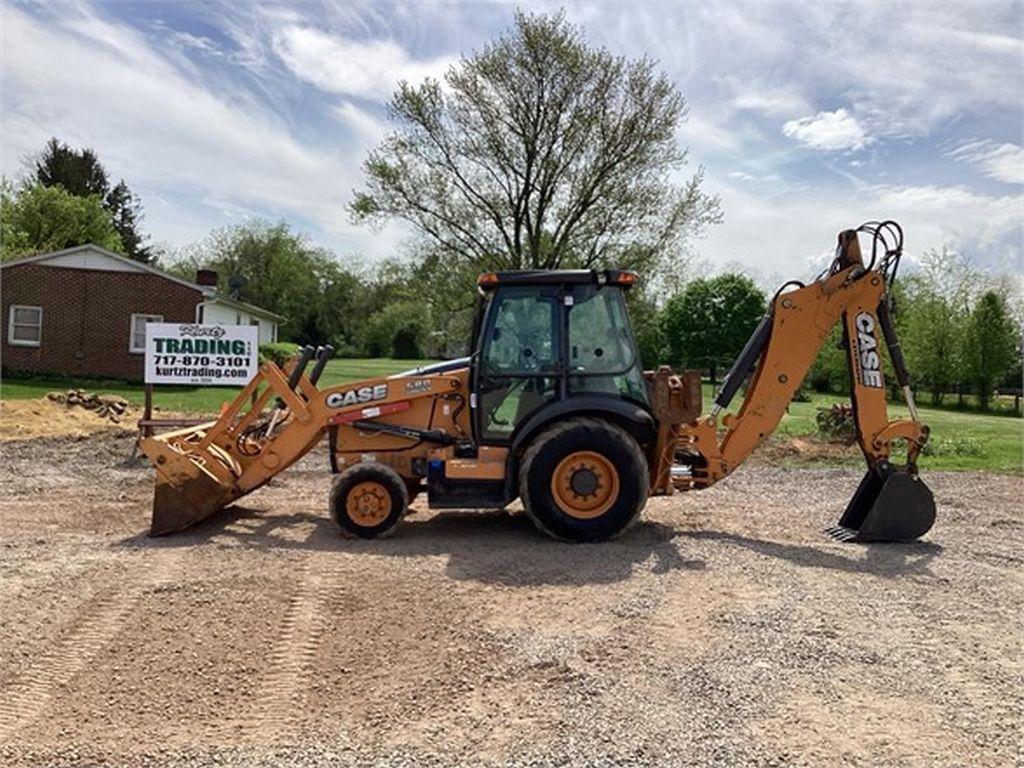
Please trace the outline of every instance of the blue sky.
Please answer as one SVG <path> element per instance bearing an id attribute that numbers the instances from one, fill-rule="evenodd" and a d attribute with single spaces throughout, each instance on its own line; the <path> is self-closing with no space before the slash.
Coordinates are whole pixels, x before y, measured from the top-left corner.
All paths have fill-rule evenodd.
<path id="1" fill-rule="evenodd" d="M 520 4 L 523 9 L 564 13 L 583 27 L 590 42 L 630 56 L 649 55 L 679 86 L 691 109 L 678 137 L 690 150 L 690 169 L 706 167 L 707 191 L 721 195 L 726 220 L 692 245 L 696 257 L 715 268 L 738 263 L 766 278 L 803 276 L 830 247 L 838 229 L 883 216 L 904 223 L 910 255 L 947 244 L 986 266 L 1021 273 L 1024 172 L 1024 10 L 1020 3 L 872 3 L 858 4 L 587 2 L 564 4 Z M 399 223 L 377 231 L 351 224 L 344 207 L 361 183 L 360 161 L 388 129 L 384 106 L 397 80 L 442 75 L 448 66 L 509 26 L 516 5 L 501 3 L 257 3 L 81 2 L 35 4 L 3 0 L 0 84 L 2 173 L 14 178 L 50 135 L 95 149 L 114 176 L 123 176 L 143 199 L 153 240 L 172 248 L 201 239 L 213 228 L 255 216 L 285 220 L 343 258 L 370 261 L 401 252 L 408 233 Z"/>

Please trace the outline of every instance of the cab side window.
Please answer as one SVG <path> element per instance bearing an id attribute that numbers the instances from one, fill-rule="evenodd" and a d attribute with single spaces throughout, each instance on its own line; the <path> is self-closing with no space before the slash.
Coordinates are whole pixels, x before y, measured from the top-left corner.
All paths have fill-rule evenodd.
<path id="1" fill-rule="evenodd" d="M 579 394 L 608 394 L 642 403 L 648 403 L 647 390 L 632 334 L 624 299 L 621 291 L 591 285 L 575 286 L 573 304 L 569 310 L 568 366 L 570 391 Z"/>
<path id="2" fill-rule="evenodd" d="M 635 363 L 628 321 L 618 293 L 606 290 L 600 290 L 593 286 L 578 286 L 575 292 L 574 302 L 569 315 L 569 372 L 588 373 L 621 373 Z"/>
<path id="3" fill-rule="evenodd" d="M 495 311 L 495 321 L 485 332 L 482 366 L 485 373 L 491 375 L 531 374 L 541 371 L 552 371 L 557 369 L 558 359 L 555 336 L 556 298 L 553 291 L 524 288 L 503 290 L 496 298 L 499 303 Z"/>

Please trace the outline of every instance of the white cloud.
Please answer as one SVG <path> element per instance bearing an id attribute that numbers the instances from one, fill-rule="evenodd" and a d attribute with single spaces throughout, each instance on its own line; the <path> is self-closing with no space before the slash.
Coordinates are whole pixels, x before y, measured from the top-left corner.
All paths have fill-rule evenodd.
<path id="1" fill-rule="evenodd" d="M 210 55 L 221 57 L 223 53 L 211 39 L 207 37 L 194 35 L 190 33 L 182 31 L 171 31 L 167 38 L 171 44 L 184 49 L 194 49 Z"/>
<path id="2" fill-rule="evenodd" d="M 6 45 L 0 68 L 4 84 L 4 108 L 0 121 L 4 142 L 3 173 L 16 175 L 20 158 L 39 149 L 54 134 L 74 145 L 94 147 L 114 176 L 124 176 L 135 191 L 158 193 L 171 190 L 190 200 L 189 213 L 173 215 L 154 206 L 148 221 L 156 238 L 181 243 L 179 232 L 193 233 L 218 222 L 225 223 L 240 210 L 260 210 L 267 217 L 305 220 L 321 227 L 335 239 L 351 248 L 364 233 L 350 224 L 344 205 L 361 178 L 357 159 L 313 147 L 294 138 L 275 116 L 240 106 L 237 99 L 223 97 L 190 80 L 144 44 L 142 38 L 132 30 L 85 13 L 63 13 L 59 21 L 43 23 L 8 5 L 4 13 Z M 367 238 L 367 250 L 389 250 L 396 242 L 391 236 Z M 169 236 L 154 226 L 165 214 L 178 232 Z M 199 225 L 182 225 L 189 214 Z"/>
<path id="3" fill-rule="evenodd" d="M 806 113 L 810 108 L 808 101 L 800 91 L 791 85 L 774 87 L 756 82 L 752 88 L 749 84 L 733 86 L 738 90 L 731 103 L 738 109 L 758 112 L 768 117 L 778 118 L 783 117 L 790 117 Z"/>
<path id="4" fill-rule="evenodd" d="M 705 112 L 695 109 L 691 109 L 688 114 L 687 119 L 676 129 L 677 139 L 682 146 L 688 146 L 696 149 L 698 153 L 711 152 L 731 152 L 736 150 L 741 146 L 738 135 L 723 126 L 721 120 L 716 120 Z"/>
<path id="5" fill-rule="evenodd" d="M 1012 143 L 999 143 L 989 140 L 972 140 L 945 154 L 947 158 L 978 166 L 983 173 L 993 179 L 1010 184 L 1024 184 L 1024 146 Z"/>
<path id="6" fill-rule="evenodd" d="M 923 186 L 880 186 L 868 189 L 868 193 L 875 197 L 878 210 L 886 216 L 894 218 L 912 218 L 916 221 L 924 219 L 930 222 L 923 230 L 941 232 L 941 241 L 955 246 L 967 240 L 984 247 L 991 246 L 1021 224 L 1024 211 L 1020 197 L 1015 195 L 994 196 L 977 193 L 963 186 Z M 927 247 L 936 247 L 939 243 L 933 243 Z"/>
<path id="7" fill-rule="evenodd" d="M 332 112 L 341 122 L 351 130 L 362 148 L 375 147 L 381 142 L 387 131 L 386 123 L 367 111 L 360 108 L 351 102 L 345 101 L 333 108 Z"/>
<path id="8" fill-rule="evenodd" d="M 455 58 L 448 55 L 427 61 L 412 60 L 403 47 L 391 40 L 358 41 L 330 34 L 308 26 L 288 25 L 279 30 L 273 40 L 274 51 L 296 76 L 326 91 L 382 101 L 389 99 L 401 79 L 416 83 L 429 76 L 439 80 Z"/>
<path id="9" fill-rule="evenodd" d="M 826 262 L 838 232 L 869 220 L 894 219 L 904 226 L 907 252 L 910 256 L 947 245 L 960 250 L 979 263 L 1000 268 L 1020 264 L 1022 204 L 1018 195 L 983 195 L 962 186 L 863 185 L 840 192 L 825 187 L 789 190 L 787 194 L 770 197 L 746 179 L 708 174 L 708 187 L 722 196 L 725 222 L 709 230 L 706 238 L 698 243 L 700 254 L 714 265 L 736 260 L 765 274 L 774 274 L 786 279 L 803 279 L 811 275 Z"/>
<path id="10" fill-rule="evenodd" d="M 799 141 L 812 148 L 820 150 L 840 150 L 861 149 L 872 141 L 858 121 L 842 107 L 832 112 L 820 112 L 813 116 L 787 121 L 782 129 L 784 135 Z"/>

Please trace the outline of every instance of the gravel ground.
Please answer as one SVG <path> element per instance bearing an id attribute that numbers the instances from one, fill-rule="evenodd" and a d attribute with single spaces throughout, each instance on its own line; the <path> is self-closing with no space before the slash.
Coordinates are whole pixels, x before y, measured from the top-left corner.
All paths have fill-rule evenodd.
<path id="1" fill-rule="evenodd" d="M 469 766 L 502 765 L 1006 766 L 1021 762 L 1022 711 L 1022 477 L 929 473 L 940 517 L 926 541 L 908 545 L 843 546 L 823 536 L 860 479 L 853 469 L 787 469 L 753 463 L 708 492 L 651 500 L 641 522 L 618 542 L 568 546 L 536 535 L 522 514 L 415 512 L 392 540 L 358 543 L 340 538 L 324 512 L 329 479 L 320 451 L 258 493 L 187 534 L 154 540 L 146 537 L 151 479 L 148 468 L 119 468 L 131 445 L 125 434 L 78 439 L 36 439 L 0 445 L 0 763 L 7 765 Z"/>

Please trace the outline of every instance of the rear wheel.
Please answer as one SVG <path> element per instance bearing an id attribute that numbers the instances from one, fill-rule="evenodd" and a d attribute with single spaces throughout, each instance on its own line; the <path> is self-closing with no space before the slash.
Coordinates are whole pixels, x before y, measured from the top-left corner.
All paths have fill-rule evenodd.
<path id="1" fill-rule="evenodd" d="M 379 463 L 360 463 L 349 468 L 337 476 L 331 491 L 330 504 L 331 514 L 345 535 L 350 537 L 369 538 L 383 537 L 392 533 L 403 519 L 409 500 L 408 492 L 404 480 L 392 469 Z"/>
<path id="2" fill-rule="evenodd" d="M 647 462 L 638 444 L 626 431 L 614 424 L 596 418 L 577 418 L 552 427 L 535 439 L 524 456 L 520 474 L 520 493 L 526 512 L 537 528 L 556 538 L 575 541 L 598 541 L 616 536 L 633 523 L 646 503 L 649 486 Z"/>

